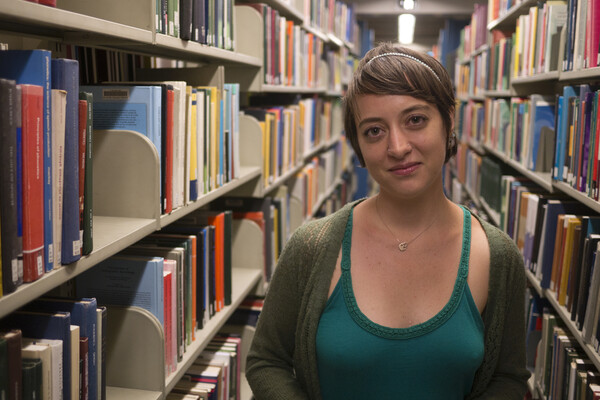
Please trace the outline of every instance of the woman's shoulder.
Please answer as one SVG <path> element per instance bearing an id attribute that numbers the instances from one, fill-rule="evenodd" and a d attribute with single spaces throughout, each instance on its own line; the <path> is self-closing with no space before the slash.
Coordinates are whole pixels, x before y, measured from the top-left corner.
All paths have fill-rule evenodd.
<path id="1" fill-rule="evenodd" d="M 335 212 L 324 217 L 312 220 L 303 224 L 294 231 L 292 238 L 304 242 L 321 238 L 325 236 L 336 236 L 336 234 L 342 234 L 353 207 L 362 200 L 357 200 L 348 203 Z"/>
<path id="2" fill-rule="evenodd" d="M 488 241 L 490 254 L 490 273 L 495 276 L 499 274 L 509 274 L 518 279 L 524 278 L 524 269 L 523 258 L 516 244 L 508 234 L 496 226 L 478 216 L 473 214 L 481 225 L 486 235 Z"/>

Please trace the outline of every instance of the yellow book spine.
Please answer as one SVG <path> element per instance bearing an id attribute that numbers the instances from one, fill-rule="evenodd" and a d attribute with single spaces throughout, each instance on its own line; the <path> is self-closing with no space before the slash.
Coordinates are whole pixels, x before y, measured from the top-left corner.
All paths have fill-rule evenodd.
<path id="1" fill-rule="evenodd" d="M 573 238 L 576 225 L 581 225 L 581 219 L 573 216 L 565 222 L 567 227 L 565 242 L 565 250 L 563 254 L 562 267 L 561 274 L 558 286 L 558 297 L 557 299 L 560 305 L 565 306 L 570 268 L 570 263 L 573 253 Z"/>

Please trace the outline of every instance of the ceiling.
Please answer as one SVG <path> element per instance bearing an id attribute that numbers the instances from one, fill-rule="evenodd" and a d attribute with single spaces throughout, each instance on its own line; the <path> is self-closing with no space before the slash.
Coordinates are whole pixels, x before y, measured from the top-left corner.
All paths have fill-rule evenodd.
<path id="1" fill-rule="evenodd" d="M 415 14 L 416 20 L 413 47 L 423 50 L 429 50 L 437 43 L 440 31 L 443 27 L 446 19 L 470 20 L 475 3 L 487 3 L 487 0 L 415 0 L 415 8 L 409 12 L 400 8 L 398 0 L 345 0 L 346 3 L 353 4 L 357 18 L 367 21 L 369 28 L 373 29 L 375 34 L 375 43 L 386 41 L 396 42 L 398 35 L 398 15 L 404 12 Z"/>

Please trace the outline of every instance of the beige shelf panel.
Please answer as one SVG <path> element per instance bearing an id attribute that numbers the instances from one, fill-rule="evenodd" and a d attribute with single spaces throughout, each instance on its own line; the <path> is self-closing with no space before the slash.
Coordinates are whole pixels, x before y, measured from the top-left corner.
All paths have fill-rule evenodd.
<path id="1" fill-rule="evenodd" d="M 163 329 L 157 318 L 147 310 L 137 307 L 125 307 L 109 306 L 107 313 L 108 318 L 107 327 L 107 348 L 106 356 L 107 386 L 113 386 L 132 389 L 138 389 L 153 392 L 164 392 L 165 382 L 164 378 L 165 370 Z"/>
<path id="2" fill-rule="evenodd" d="M 95 215 L 119 217 L 158 219 L 160 215 L 160 171 L 159 156 L 155 147 L 149 139 L 143 135 L 133 131 L 111 130 L 95 130 L 93 140 L 93 202 Z"/>

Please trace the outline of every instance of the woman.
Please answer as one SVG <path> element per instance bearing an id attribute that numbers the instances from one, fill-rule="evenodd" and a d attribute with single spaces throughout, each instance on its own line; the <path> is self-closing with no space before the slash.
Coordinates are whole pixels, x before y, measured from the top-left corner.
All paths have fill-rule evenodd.
<path id="1" fill-rule="evenodd" d="M 349 204 L 332 215 L 302 226 L 292 236 L 281 256 L 268 292 L 247 361 L 246 375 L 256 399 L 456 399 L 469 398 L 522 399 L 526 390 L 524 299 L 525 278 L 522 258 L 512 241 L 499 230 L 472 216 L 468 210 L 448 201 L 443 192 L 442 167 L 456 151 L 453 129 L 455 102 L 451 81 L 445 69 L 432 57 L 386 43 L 368 52 L 357 68 L 345 98 L 345 131 L 358 158 L 381 188 L 376 196 Z"/>

